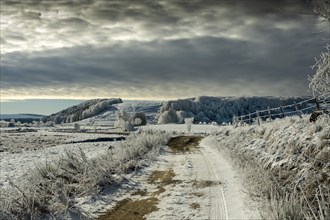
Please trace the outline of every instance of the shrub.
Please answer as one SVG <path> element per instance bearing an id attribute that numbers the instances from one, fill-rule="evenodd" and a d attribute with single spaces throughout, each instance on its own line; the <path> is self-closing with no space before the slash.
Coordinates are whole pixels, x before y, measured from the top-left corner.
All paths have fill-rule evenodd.
<path id="1" fill-rule="evenodd" d="M 176 123 L 177 123 L 178 120 L 176 112 L 173 108 L 169 108 L 169 110 L 165 111 L 159 116 L 158 120 L 158 124 Z"/>
<path id="2" fill-rule="evenodd" d="M 184 120 L 187 128 L 187 132 L 190 133 L 191 131 L 192 125 L 194 120 L 193 116 L 192 118 L 185 118 Z"/>
<path id="3" fill-rule="evenodd" d="M 8 127 L 15 127 L 15 123 L 16 124 L 14 119 L 10 119 L 12 120 L 8 123 Z"/>
<path id="4" fill-rule="evenodd" d="M 8 125 L 9 123 L 3 120 L 1 120 L 0 123 L 0 127 L 3 128 L 8 127 Z"/>
<path id="5" fill-rule="evenodd" d="M 147 119 L 144 113 L 142 112 L 138 112 L 134 114 L 132 121 L 133 121 L 135 126 L 142 126 L 147 124 Z"/>
<path id="6" fill-rule="evenodd" d="M 330 45 L 327 45 L 327 51 L 321 53 L 320 58 L 318 61 L 316 58 L 316 62 L 312 69 L 316 69 L 315 75 L 312 76 L 314 77 L 309 77 L 309 87 L 312 91 L 314 96 L 318 96 L 322 98 L 330 98 Z"/>
<path id="7" fill-rule="evenodd" d="M 80 129 L 80 125 L 78 123 L 74 123 L 74 129 L 77 133 L 78 132 L 82 129 Z"/>
<path id="8" fill-rule="evenodd" d="M 115 127 L 121 129 L 123 131 L 132 131 L 134 128 L 130 120 L 130 118 L 128 114 L 125 110 L 122 109 L 117 112 L 116 117 Z"/>
<path id="9" fill-rule="evenodd" d="M 249 183 L 252 192 L 262 198 L 265 205 L 266 211 L 263 217 L 271 219 L 301 219 L 301 216 L 306 219 L 325 219 L 329 218 L 330 203 L 330 181 L 329 177 L 330 169 L 329 165 L 330 159 L 329 140 L 330 134 L 329 117 L 326 116 L 317 121 L 317 124 L 309 123 L 306 117 L 302 119 L 295 117 L 290 117 L 263 124 L 259 126 L 252 125 L 247 127 L 229 128 L 232 130 L 222 129 L 215 136 L 211 136 L 206 139 L 212 147 L 212 145 L 223 151 L 228 153 L 236 164 L 243 172 L 246 177 L 246 182 Z"/>

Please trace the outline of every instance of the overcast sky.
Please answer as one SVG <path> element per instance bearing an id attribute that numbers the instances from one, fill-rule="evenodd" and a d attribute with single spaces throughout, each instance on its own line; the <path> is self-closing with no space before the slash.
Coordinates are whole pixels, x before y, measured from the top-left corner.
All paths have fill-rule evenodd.
<path id="1" fill-rule="evenodd" d="M 1 100 L 12 99 L 37 99 L 41 98 L 68 99 L 83 99 L 107 97 L 120 97 L 126 99 L 168 99 L 206 95 L 222 96 L 259 95 L 293 96 L 300 95 L 308 95 L 308 74 L 312 75 L 311 66 L 326 44 L 325 37 L 330 33 L 326 23 L 320 23 L 320 19 L 313 13 L 309 5 L 302 0 L 270 0 L 264 1 L 236 0 L 174 0 L 170 1 L 146 0 L 71 0 L 1 0 Z"/>

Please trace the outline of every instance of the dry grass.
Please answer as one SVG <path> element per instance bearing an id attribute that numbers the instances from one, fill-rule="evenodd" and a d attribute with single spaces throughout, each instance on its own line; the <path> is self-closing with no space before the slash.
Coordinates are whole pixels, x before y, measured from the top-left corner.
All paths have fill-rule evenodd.
<path id="1" fill-rule="evenodd" d="M 233 129 L 225 128 L 217 134 L 209 144 L 214 145 L 229 155 L 234 163 L 242 172 L 245 178 L 245 183 L 254 199 L 263 205 L 262 216 L 267 219 L 330 219 L 330 165 L 328 156 L 330 151 L 330 119 L 326 118 L 320 119 L 314 124 L 298 118 L 287 118 L 259 126 L 252 126 Z M 206 141 L 210 141 L 209 137 Z"/>
<path id="2" fill-rule="evenodd" d="M 161 146 L 164 146 L 170 135 L 150 131 L 146 131 L 139 134 L 134 134 L 128 137 L 119 147 L 107 152 L 104 156 L 88 160 L 83 151 L 75 152 L 69 152 L 57 161 L 43 165 L 38 166 L 34 172 L 29 178 L 29 184 L 19 185 L 13 182 L 9 188 L 0 190 L 0 219 L 39 219 L 49 217 L 60 219 L 65 219 L 69 211 L 76 213 L 82 219 L 87 215 L 75 206 L 75 198 L 83 196 L 96 194 L 110 186 L 116 184 L 121 184 L 123 177 L 126 173 L 132 172 L 148 164 L 157 157 Z"/>

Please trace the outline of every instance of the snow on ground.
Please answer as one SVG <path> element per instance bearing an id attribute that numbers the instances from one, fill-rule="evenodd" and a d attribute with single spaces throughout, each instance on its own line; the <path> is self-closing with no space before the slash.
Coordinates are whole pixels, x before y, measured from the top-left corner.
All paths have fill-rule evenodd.
<path id="1" fill-rule="evenodd" d="M 187 133 L 187 125 L 183 124 L 160 124 L 158 125 L 151 125 L 141 126 L 141 129 L 145 129 L 158 130 L 172 132 L 183 133 Z M 210 134 L 219 131 L 222 127 L 223 126 L 213 125 L 193 124 L 190 133 L 195 134 Z"/>
<path id="2" fill-rule="evenodd" d="M 127 176 L 127 182 L 121 186 L 121 190 L 102 195 L 97 201 L 84 199 L 80 200 L 81 208 L 85 211 L 91 214 L 94 218 L 110 209 L 115 207 L 115 202 L 122 201 L 128 198 L 134 200 L 141 200 L 153 197 L 158 199 L 157 210 L 146 216 L 147 219 L 220 219 L 259 219 L 260 216 L 255 204 L 248 199 L 244 191 L 240 181 L 239 174 L 235 172 L 224 156 L 215 148 L 206 144 L 202 141 L 197 151 L 186 153 L 173 153 L 167 148 L 163 151 L 155 163 L 148 167 L 143 169 L 137 173 Z M 162 184 L 162 182 L 151 183 L 150 178 L 154 172 L 167 172 L 173 170 L 174 175 L 174 179 L 167 184 Z M 133 193 L 138 191 L 145 192 L 145 195 L 140 196 Z"/>
<path id="3" fill-rule="evenodd" d="M 11 133 L 9 129 L 1 129 L 1 142 L 2 152 L 0 152 L 0 187 L 6 187 L 9 181 L 18 182 L 28 176 L 31 171 L 35 169 L 36 166 L 45 164 L 55 160 L 64 155 L 66 151 L 73 151 L 77 152 L 79 148 L 83 150 L 88 158 L 93 158 L 105 152 L 109 146 L 109 142 L 81 143 L 69 143 L 76 141 L 81 141 L 89 139 L 94 139 L 102 137 L 116 137 L 119 135 L 107 135 L 95 133 L 70 133 L 49 131 L 45 129 L 40 129 L 33 132 L 12 132 L 16 130 L 11 129 Z M 115 146 L 117 142 L 112 142 L 111 145 Z"/>
<path id="4" fill-rule="evenodd" d="M 242 184 L 241 174 L 232 169 L 230 158 L 225 157 L 222 148 L 237 149 L 252 154 L 249 159 L 260 160 L 273 175 L 281 178 L 286 174 L 291 174 L 284 180 L 291 180 L 284 183 L 289 186 L 304 177 L 304 180 L 322 178 L 330 175 L 325 167 L 329 162 L 329 119 L 310 124 L 304 115 L 303 119 L 296 117 L 276 120 L 271 123 L 264 123 L 260 126 L 255 125 L 241 127 L 192 124 L 192 130 L 188 134 L 186 124 L 147 125 L 139 128 L 143 130 L 158 130 L 172 132 L 176 135 L 198 135 L 205 136 L 214 134 L 201 141 L 196 151 L 183 153 L 171 153 L 168 148 L 164 148 L 157 160 L 150 166 L 124 176 L 126 180 L 121 186 L 117 185 L 108 191 L 96 196 L 77 198 L 77 207 L 87 213 L 94 218 L 116 206 L 117 202 L 127 198 L 134 200 L 153 197 L 157 200 L 157 210 L 147 215 L 147 219 L 251 219 L 260 218 L 257 205 L 250 201 Z M 115 137 L 119 135 L 111 134 L 113 128 L 100 125 L 97 133 L 93 133 L 93 126 L 82 123 L 82 129 L 86 128 L 89 132 L 74 132 L 73 125 L 59 126 L 52 128 L 45 127 L 24 129 L 1 129 L 0 162 L 0 188 L 5 188 L 10 180 L 17 182 L 23 182 L 38 163 L 44 164 L 57 159 L 68 150 L 77 151 L 81 148 L 88 158 L 98 157 L 106 151 L 110 145 L 116 146 L 117 142 L 104 142 L 72 143 L 90 139 L 94 139 L 102 137 Z M 173 179 L 166 184 L 155 182 L 150 182 L 150 176 L 156 171 L 173 173 Z M 316 173 L 315 169 L 318 165 L 325 168 Z M 290 168 L 296 166 L 303 171 L 298 172 Z M 324 171 L 320 177 L 317 174 Z M 146 193 L 139 195 L 138 191 Z M 282 172 L 285 168 L 289 172 Z"/>
<path id="5" fill-rule="evenodd" d="M 259 218 L 258 212 L 243 192 L 243 188 L 238 175 L 232 168 L 225 157 L 216 149 L 202 141 L 197 151 L 188 153 L 172 154 L 166 147 L 156 162 L 141 170 L 125 176 L 126 180 L 121 186 L 116 186 L 98 196 L 77 198 L 77 207 L 90 216 L 94 218 L 114 207 L 118 201 L 128 198 L 136 200 L 153 195 L 159 201 L 157 205 L 158 210 L 151 213 L 146 217 L 150 219 L 236 219 Z M 34 132 L 1 132 L 1 140 L 6 140 L 6 145 L 10 145 L 10 140 L 16 140 L 15 146 L 19 151 L 8 151 L 0 152 L 0 187 L 7 187 L 9 179 L 14 182 L 23 182 L 37 165 L 56 160 L 68 150 L 77 151 L 81 148 L 88 158 L 100 156 L 108 149 L 109 145 L 116 145 L 116 142 L 73 143 L 71 142 L 102 137 L 112 137 L 116 135 L 93 133 L 79 133 L 57 132 L 55 127 L 52 131 L 41 128 Z M 172 170 L 175 176 L 172 183 L 160 187 L 157 183 L 150 183 L 149 178 L 154 171 L 165 171 Z M 187 127 L 183 124 L 177 125 L 172 124 L 168 125 L 148 125 L 140 129 L 148 129 L 168 131 L 179 133 L 186 133 Z M 193 125 L 191 133 L 200 134 L 206 134 L 215 133 L 225 127 L 210 125 Z M 148 191 L 146 196 L 133 195 L 137 191 Z"/>
<path id="6" fill-rule="evenodd" d="M 167 190 L 159 196 L 160 202 L 158 206 L 159 210 L 150 214 L 147 219 L 239 219 L 258 219 L 260 217 L 255 207 L 242 192 L 243 188 L 238 175 L 220 152 L 211 146 L 205 145 L 202 141 L 197 152 L 186 154 L 164 154 L 156 164 L 156 170 L 164 170 L 172 168 L 176 176 L 175 179 L 180 181 L 179 184 L 168 186 Z M 195 209 L 193 204 L 199 207 Z"/>

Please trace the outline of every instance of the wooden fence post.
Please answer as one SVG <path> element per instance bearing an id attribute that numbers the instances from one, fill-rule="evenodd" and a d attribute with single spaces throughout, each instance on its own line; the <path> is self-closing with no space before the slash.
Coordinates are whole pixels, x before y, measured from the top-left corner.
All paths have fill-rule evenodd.
<path id="1" fill-rule="evenodd" d="M 233 124 L 235 127 L 235 129 L 238 125 L 238 121 L 236 116 L 234 114 L 233 119 Z"/>
<path id="2" fill-rule="evenodd" d="M 259 115 L 259 111 L 258 109 L 256 113 L 257 115 L 257 122 L 260 127 L 260 120 Z"/>
<path id="3" fill-rule="evenodd" d="M 268 107 L 269 120 L 271 123 L 272 120 L 270 107 Z"/>
<path id="4" fill-rule="evenodd" d="M 296 102 L 294 100 L 295 109 L 299 117 L 302 118 L 301 113 L 298 107 Z"/>
<path id="5" fill-rule="evenodd" d="M 249 124 L 251 124 L 251 116 L 250 111 L 248 117 L 249 115 Z"/>
<path id="6" fill-rule="evenodd" d="M 281 99 L 281 103 L 280 108 L 282 114 L 282 118 L 286 117 L 285 116 L 283 108 L 283 101 Z"/>
<path id="7" fill-rule="evenodd" d="M 315 98 L 316 107 L 318 111 L 320 110 L 320 106 L 317 96 Z"/>

